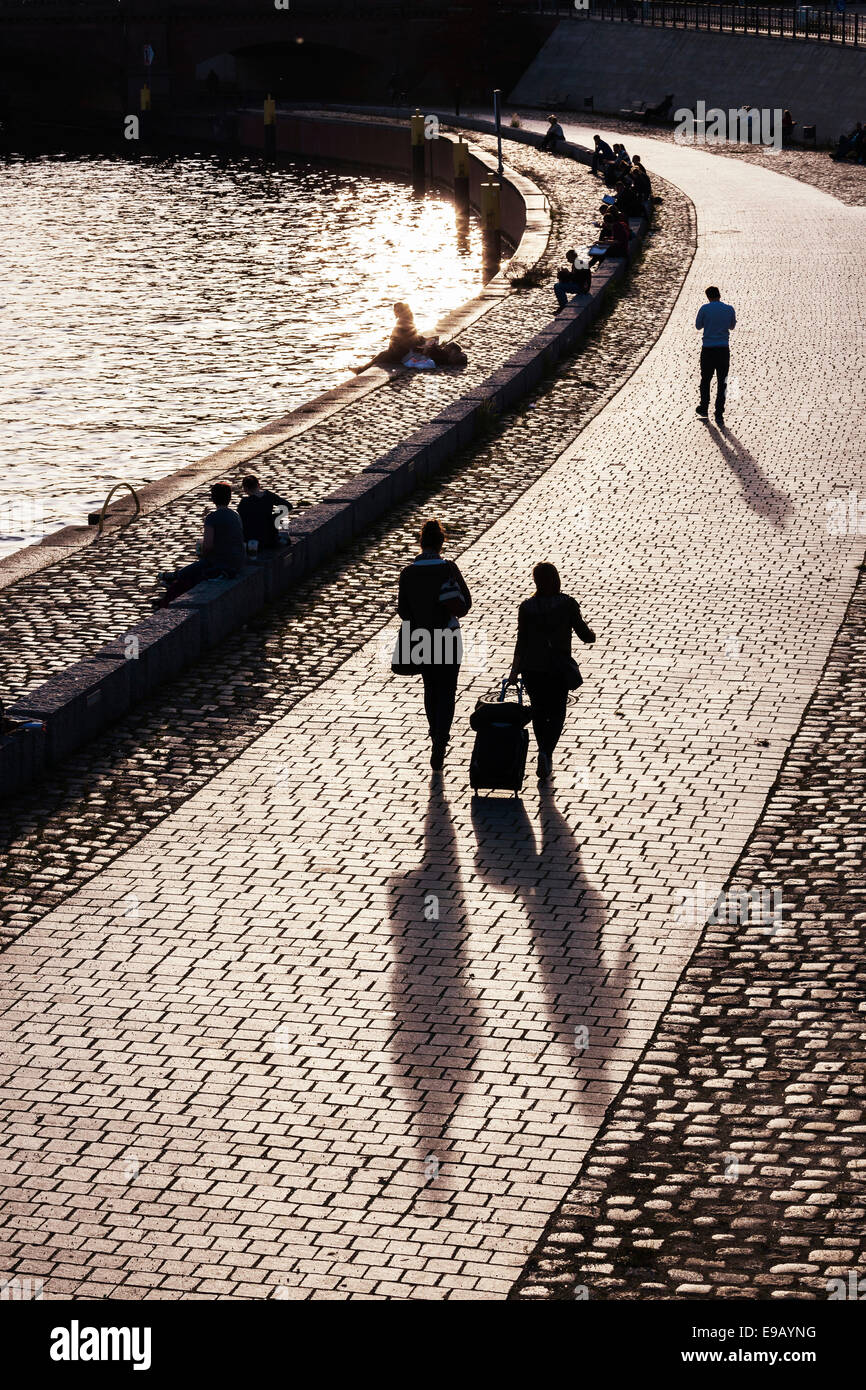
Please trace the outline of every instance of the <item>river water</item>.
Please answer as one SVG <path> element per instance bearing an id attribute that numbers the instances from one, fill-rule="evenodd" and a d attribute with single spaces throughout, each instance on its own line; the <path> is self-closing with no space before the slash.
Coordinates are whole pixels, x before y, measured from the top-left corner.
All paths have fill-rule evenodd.
<path id="1" fill-rule="evenodd" d="M 228 443 L 346 378 L 350 365 L 366 360 L 387 342 L 395 299 L 408 300 L 422 329 L 479 291 L 482 283 L 480 233 L 474 220 L 459 229 L 453 204 L 434 192 L 417 199 L 407 184 L 295 162 L 268 169 L 255 159 L 227 162 L 207 157 L 121 159 L 54 156 L 8 160 L 0 169 L 0 554 L 8 553 L 67 523 L 82 523 L 118 480 L 140 483 L 156 479 Z"/>

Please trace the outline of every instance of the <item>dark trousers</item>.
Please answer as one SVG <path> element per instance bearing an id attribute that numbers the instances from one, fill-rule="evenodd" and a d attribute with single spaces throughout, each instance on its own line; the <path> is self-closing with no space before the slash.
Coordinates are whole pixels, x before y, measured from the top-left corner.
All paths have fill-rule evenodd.
<path id="1" fill-rule="evenodd" d="M 539 750 L 552 756 L 562 732 L 566 715 L 568 688 L 561 678 L 547 672 L 524 672 L 522 678 L 531 705 L 533 729 Z"/>
<path id="2" fill-rule="evenodd" d="M 441 664 L 422 667 L 422 674 L 424 689 L 424 704 L 429 726 L 431 737 L 448 739 L 454 715 L 457 684 L 459 673 L 459 664 Z"/>
<path id="3" fill-rule="evenodd" d="M 726 387 L 730 361 L 730 351 L 728 347 L 702 347 L 700 363 L 700 408 L 708 411 L 712 379 L 715 373 L 717 380 L 717 385 L 715 409 L 716 414 L 723 414 L 726 398 Z"/>

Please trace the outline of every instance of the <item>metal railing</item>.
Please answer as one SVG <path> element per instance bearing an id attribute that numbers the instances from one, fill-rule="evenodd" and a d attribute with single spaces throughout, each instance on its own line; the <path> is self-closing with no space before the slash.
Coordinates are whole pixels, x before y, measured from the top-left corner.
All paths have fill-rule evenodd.
<path id="1" fill-rule="evenodd" d="M 120 489 L 125 488 L 131 493 L 135 503 L 135 511 L 128 519 L 124 521 L 120 529 L 123 529 L 141 514 L 141 505 L 139 495 L 133 486 L 127 482 L 121 481 L 113 486 L 106 498 L 99 513 L 88 514 L 88 525 L 98 525 L 98 533 L 100 537 L 103 533 L 107 508 L 114 494 Z"/>
<path id="2" fill-rule="evenodd" d="M 830 42 L 866 48 L 866 14 L 841 12 L 828 7 L 673 2 L 664 0 L 485 0 L 486 13 L 493 22 L 500 13 L 582 21 L 592 20 L 711 32 L 754 34 L 767 37 Z M 89 20 L 182 17 L 222 18 L 242 13 L 249 19 L 249 0 L 0 0 L 0 18 L 30 19 L 55 18 L 84 22 Z M 289 12 L 296 20 L 341 16 L 354 19 L 436 17 L 446 23 L 473 14 L 473 0 L 454 0 L 443 8 L 442 0 L 293 0 Z"/>
<path id="3" fill-rule="evenodd" d="M 834 9 L 803 5 L 788 7 L 770 5 L 678 3 L 658 0 L 592 0 L 575 4 L 573 0 L 498 0 L 499 7 L 505 10 L 579 20 L 593 19 L 657 27 L 669 27 L 710 32 L 752 34 L 768 37 L 832 42 L 866 48 L 866 14 L 840 12 Z"/>

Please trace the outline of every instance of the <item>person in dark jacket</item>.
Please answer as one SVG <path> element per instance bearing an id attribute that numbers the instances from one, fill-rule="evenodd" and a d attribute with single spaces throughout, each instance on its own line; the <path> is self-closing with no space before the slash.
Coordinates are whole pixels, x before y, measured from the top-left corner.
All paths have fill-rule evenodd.
<path id="1" fill-rule="evenodd" d="M 562 268 L 558 273 L 557 281 L 554 285 L 554 293 L 560 309 L 567 305 L 569 295 L 588 294 L 591 289 L 592 276 L 589 268 L 577 264 L 577 252 L 572 249 L 566 252 L 565 258 L 568 263 L 567 267 Z"/>
<path id="2" fill-rule="evenodd" d="M 570 658 L 572 631 L 587 645 L 595 641 L 595 634 L 584 621 L 578 603 L 571 597 L 562 593 L 559 573 L 553 563 L 541 562 L 533 568 L 536 593 L 520 605 L 518 612 L 518 633 L 509 681 L 512 685 L 521 674 L 531 704 L 533 728 L 538 746 L 537 776 L 541 782 L 550 776 L 553 755 L 564 726 L 569 688 L 568 680 L 562 669 Z"/>
<path id="3" fill-rule="evenodd" d="M 288 511 L 293 510 L 292 503 L 269 490 L 261 488 L 258 478 L 253 475 L 248 475 L 241 480 L 244 495 L 238 504 L 237 510 L 241 518 L 245 541 L 256 540 L 260 548 L 274 548 L 280 543 L 275 523 L 274 508 L 279 507 Z"/>
<path id="4" fill-rule="evenodd" d="M 398 613 L 402 621 L 401 642 L 407 659 L 421 671 L 424 687 L 424 702 L 432 745 L 430 764 L 436 772 L 442 769 L 453 719 L 462 646 L 458 619 L 472 607 L 469 590 L 456 564 L 442 558 L 441 552 L 445 542 L 445 533 L 436 519 L 426 521 L 420 532 L 421 554 L 399 574 Z"/>

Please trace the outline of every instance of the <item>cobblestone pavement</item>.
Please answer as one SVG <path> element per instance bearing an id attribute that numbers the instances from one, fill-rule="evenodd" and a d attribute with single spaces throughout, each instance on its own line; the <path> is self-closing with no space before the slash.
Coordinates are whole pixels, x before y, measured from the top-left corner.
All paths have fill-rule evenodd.
<path id="1" fill-rule="evenodd" d="M 729 894 L 710 922 L 651 1040 L 511 1296 L 524 1299 L 827 1298 L 832 1280 L 864 1275 L 864 1204 L 866 1063 L 863 1051 L 866 795 L 866 578 L 862 576 L 820 684 L 732 879 Z"/>
<path id="2" fill-rule="evenodd" d="M 473 388 L 551 319 L 555 304 L 549 282 L 569 246 L 590 244 L 598 207 L 597 186 L 585 166 L 514 145 L 512 165 L 544 187 L 557 211 L 553 231 L 540 265 L 548 277 L 541 286 L 505 297 L 459 336 L 470 360 L 467 369 L 395 374 L 389 382 L 256 460 L 255 468 L 266 484 L 294 500 L 318 501 L 438 413 L 445 405 Z M 117 637 L 149 612 L 157 573 L 191 557 L 208 501 L 208 486 L 202 486 L 142 518 L 134 525 L 0 591 L 0 629 L 5 634 L 0 653 L 0 696 L 8 704 L 61 668 Z M 244 465 L 226 474 L 237 486 L 250 465 Z M 494 144 L 481 135 L 477 143 Z"/>
<path id="3" fill-rule="evenodd" d="M 416 687 L 382 672 L 379 588 L 372 594 L 369 641 L 173 813 L 10 946 L 0 962 L 7 999 L 8 1268 L 45 1278 L 47 1296 L 505 1297 L 653 1032 L 701 932 L 673 910 L 698 882 L 717 894 L 747 841 L 829 652 L 854 585 L 863 539 L 828 534 L 824 501 L 857 486 L 864 369 L 848 324 L 863 321 L 860 212 L 755 167 L 649 142 L 638 147 L 652 169 L 679 182 L 698 208 L 698 250 L 683 293 L 657 343 L 607 406 L 504 516 L 460 555 L 476 599 L 465 633 L 481 669 L 466 669 L 448 774 L 428 782 Z M 553 558 L 599 634 L 551 787 L 520 802 L 468 798 L 466 714 L 509 657 L 515 608 L 538 556 Z M 710 275 L 725 287 L 741 314 L 733 373 L 739 382 L 726 436 L 694 420 L 694 310 Z M 792 285 L 811 287 L 788 318 L 778 312 Z M 785 220 L 786 241 L 771 245 L 767 230 Z"/>
<path id="4" fill-rule="evenodd" d="M 692 251 L 694 232 L 691 204 L 675 188 L 669 187 L 637 270 L 625 286 L 618 306 L 589 334 L 580 353 L 564 363 L 514 412 L 505 414 L 489 438 L 464 451 L 449 470 L 334 563 L 222 644 L 220 649 L 65 764 L 28 796 L 0 803 L 0 849 L 4 867 L 0 901 L 0 945 L 6 944 L 188 797 L 345 660 L 369 635 L 369 593 L 392 589 L 425 513 L 432 507 L 447 515 L 452 542 L 462 549 L 481 534 L 545 470 L 560 451 L 617 390 L 649 348 L 674 303 Z"/>
<path id="5" fill-rule="evenodd" d="M 703 149 L 717 157 L 734 158 L 809 184 L 851 206 L 866 206 L 866 166 L 833 161 L 826 150 L 809 150 L 797 147 L 777 151 L 763 146 L 707 146 Z M 643 124 L 599 115 L 598 120 L 618 137 L 624 136 L 646 140 L 651 129 L 651 140 L 674 144 L 673 128 L 662 127 L 650 128 Z M 533 117 L 523 121 L 525 127 L 542 129 L 542 124 Z M 587 143 L 586 137 L 593 132 L 584 127 L 583 143 Z M 572 124 L 564 116 L 563 124 Z"/>

